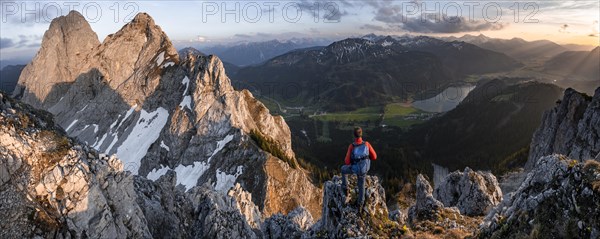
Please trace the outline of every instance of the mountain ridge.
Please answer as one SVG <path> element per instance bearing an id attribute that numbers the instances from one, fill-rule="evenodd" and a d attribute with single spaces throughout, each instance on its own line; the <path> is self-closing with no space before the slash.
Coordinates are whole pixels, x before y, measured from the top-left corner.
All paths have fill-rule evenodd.
<path id="1" fill-rule="evenodd" d="M 109 35 L 102 43 L 90 49 L 74 70 L 81 72 L 77 77 L 56 79 L 59 74 L 47 74 L 44 80 L 50 84 L 48 88 L 60 88 L 60 99 L 36 101 L 36 93 L 43 99 L 45 93 L 30 85 L 36 78 L 26 74 L 19 79 L 20 92 L 27 92 L 23 101 L 48 110 L 55 115 L 56 121 L 70 135 L 101 152 L 116 155 L 122 160 L 126 170 L 156 180 L 171 170 L 178 172 L 177 184 L 183 184 L 187 189 L 207 183 L 216 190 L 225 193 L 238 182 L 243 190 L 252 194 L 252 200 L 266 216 L 279 212 L 286 213 L 301 205 L 307 207 L 316 218 L 320 215 L 320 190 L 313 185 L 304 170 L 299 168 L 292 150 L 289 128 L 281 116 L 271 116 L 268 109 L 247 91 L 234 91 L 220 59 L 215 56 L 205 56 L 192 50 L 185 56 L 179 56 L 169 39 L 149 15 L 141 13 L 114 34 Z M 27 66 L 34 73 L 41 74 L 46 66 L 39 63 L 51 48 L 44 42 L 38 57 Z M 252 134 L 260 134 L 267 142 L 256 142 Z M 66 40 L 79 38 L 78 34 L 66 35 Z M 68 17 L 80 18 L 80 13 L 71 13 Z M 275 196 L 282 200 L 272 200 Z"/>

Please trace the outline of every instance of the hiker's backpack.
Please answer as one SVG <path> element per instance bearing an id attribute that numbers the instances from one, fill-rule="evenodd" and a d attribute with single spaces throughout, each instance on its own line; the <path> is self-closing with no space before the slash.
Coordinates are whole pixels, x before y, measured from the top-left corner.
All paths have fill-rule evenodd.
<path id="1" fill-rule="evenodd" d="M 369 148 L 366 143 L 367 142 L 363 142 L 359 144 L 355 143 L 353 143 L 353 149 L 351 155 L 351 160 L 353 164 L 357 163 L 362 160 L 370 158 L 369 157 Z"/>

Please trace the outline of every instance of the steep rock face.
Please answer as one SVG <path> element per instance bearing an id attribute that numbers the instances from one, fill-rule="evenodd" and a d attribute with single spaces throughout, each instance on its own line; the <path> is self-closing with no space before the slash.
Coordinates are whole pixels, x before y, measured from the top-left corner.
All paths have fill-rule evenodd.
<path id="1" fill-rule="evenodd" d="M 600 163 L 590 160 L 584 163 L 580 163 L 576 160 L 555 154 L 540 158 L 532 170 L 516 192 L 512 193 L 487 215 L 481 229 L 480 238 L 521 238 L 525 237 L 540 238 L 566 238 L 570 237 L 583 238 L 600 238 Z"/>
<path id="2" fill-rule="evenodd" d="M 460 210 L 461 214 L 472 216 L 480 215 L 484 215 L 497 204 L 499 204 L 502 198 L 502 192 L 494 175 L 488 172 L 474 171 L 467 167 L 464 172 L 456 171 L 449 174 L 440 184 L 436 186 L 434 193 L 435 198 L 441 202 L 447 207 L 456 207 Z"/>
<path id="3" fill-rule="evenodd" d="M 191 193 L 191 199 L 195 208 L 197 209 L 199 219 L 194 226 L 194 228 L 201 228 L 196 233 L 195 237 L 204 238 L 257 238 L 260 234 L 257 235 L 252 229 L 237 208 L 235 199 L 226 196 L 214 191 L 209 187 L 195 187 Z"/>
<path id="4" fill-rule="evenodd" d="M 308 238 L 322 237 L 327 238 L 346 238 L 369 237 L 391 237 L 400 235 L 399 227 L 397 223 L 389 219 L 388 210 L 385 203 L 385 192 L 377 177 L 371 176 L 367 176 L 365 186 L 365 201 L 363 210 L 365 212 L 361 214 L 356 206 L 351 205 L 355 203 L 357 195 L 356 184 L 356 177 L 349 177 L 350 198 L 343 194 L 341 184 L 341 178 L 335 175 L 332 180 L 328 181 L 324 184 L 323 209 L 322 217 L 304 236 Z"/>
<path id="5" fill-rule="evenodd" d="M 433 189 L 429 183 L 424 177 L 423 175 L 419 174 L 416 180 L 416 204 L 410 207 L 408 216 L 409 222 L 414 222 L 420 220 L 435 219 L 440 212 L 444 208 L 444 204 L 439 201 L 433 197 Z"/>
<path id="6" fill-rule="evenodd" d="M 188 196 L 184 193 L 182 188 L 178 188 L 176 183 L 177 176 L 174 171 L 170 171 L 154 182 L 140 177 L 136 176 L 134 182 L 135 189 L 137 196 L 135 200 L 142 210 L 147 221 L 147 225 L 153 238 L 163 238 L 167 237 L 182 238 L 190 238 L 194 233 L 193 226 L 198 216 Z"/>
<path id="7" fill-rule="evenodd" d="M 237 184 L 226 192 L 218 191 L 209 183 L 189 189 L 178 183 L 177 171 L 169 170 L 154 181 L 126 172 L 120 160 L 114 156 L 108 157 L 87 146 L 78 144 L 74 139 L 68 137 L 60 127 L 54 125 L 52 115 L 6 97 L 0 92 L 0 201 L 0 216 L 11 220 L 2 220 L 0 237 L 49 237 L 76 238 L 85 237 L 102 238 L 163 238 L 167 237 L 188 238 L 262 238 L 264 230 L 278 238 L 290 235 L 298 237 L 314 223 L 310 212 L 301 206 L 285 216 L 279 213 L 272 217 L 263 216 L 252 200 L 252 195 Z"/>
<path id="8" fill-rule="evenodd" d="M 408 209 L 408 223 L 414 231 L 413 236 L 420 238 L 440 237 L 441 234 L 448 234 L 451 239 L 455 237 L 462 238 L 475 233 L 481 220 L 480 218 L 462 215 L 458 208 L 454 207 L 444 207 L 444 204 L 436 199 L 432 194 L 433 190 L 428 182 L 423 175 L 418 175 L 416 181 L 416 197 L 415 204 Z M 474 197 L 471 195 L 463 195 L 468 198 Z M 468 193 L 473 193 L 474 191 L 469 190 Z"/>
<path id="9" fill-rule="evenodd" d="M 66 16 L 62 16 L 55 19 L 51 22 L 50 27 L 44 34 L 42 42 L 41 49 L 31 62 L 25 68 L 22 72 L 14 92 L 15 95 L 21 96 L 23 101 L 37 107 L 47 107 L 55 104 L 67 89 L 67 85 L 73 82 L 80 73 L 80 66 L 90 50 L 100 44 L 97 36 L 88 23 L 80 13 L 73 11 Z"/>
<path id="10" fill-rule="evenodd" d="M 11 100 L 0 95 L 0 159 L 0 184 L 1 217 L 9 220 L 3 220 L 1 237 L 32 237 L 36 236 L 49 237 L 129 237 L 148 238 L 150 234 L 142 210 L 134 202 L 136 197 L 133 185 L 133 175 L 123 171 L 123 166 L 118 159 L 101 155 L 86 146 L 77 145 L 53 124 L 51 116 L 47 113 L 35 111 L 28 106 Z"/>
<path id="11" fill-rule="evenodd" d="M 600 161 L 600 88 L 597 88 L 592 99 L 572 89 L 567 89 L 563 98 L 557 106 L 544 114 L 542 124 L 535 133 L 531 142 L 530 153 L 526 168 L 530 171 L 540 157 L 556 153 L 567 155 L 568 157 L 579 160 L 595 159 Z"/>
<path id="12" fill-rule="evenodd" d="M 309 229 L 309 227 L 313 225 L 313 219 L 309 212 L 302 207 L 298 207 L 291 212 L 287 215 L 280 214 L 276 214 L 266 220 L 262 227 L 263 233 L 264 238 L 301 238 L 305 231 Z"/>
<path id="13" fill-rule="evenodd" d="M 184 191 L 190 191 L 194 186 L 207 184 L 224 195 L 239 182 L 238 196 L 249 192 L 251 200 L 259 209 L 264 217 L 280 212 L 287 213 L 299 206 L 307 208 L 315 218 L 320 217 L 321 191 L 311 183 L 305 171 L 298 168 L 291 145 L 290 129 L 281 116 L 271 116 L 268 109 L 247 91 L 235 91 L 223 68 L 223 64 L 216 56 L 207 56 L 190 49 L 178 54 L 169 39 L 147 14 L 141 13 L 116 33 L 108 36 L 102 43 L 77 54 L 84 55 L 79 64 L 64 67 L 75 73 L 69 76 L 47 75 L 48 83 L 60 78 L 69 83 L 61 93 L 62 98 L 36 105 L 53 113 L 58 124 L 62 126 L 69 135 L 105 154 L 116 154 L 122 162 L 125 170 L 152 180 L 157 180 L 171 170 L 177 173 L 176 185 L 184 185 Z M 57 50 L 44 42 L 38 56 L 28 67 L 35 72 L 45 72 L 49 66 L 38 63 L 58 60 L 47 52 Z M 19 80 L 27 92 L 29 83 L 39 80 L 34 77 L 25 77 Z M 77 32 L 61 36 L 68 42 L 75 41 L 81 37 Z M 57 21 L 52 28 L 64 28 L 66 23 Z M 250 209 L 246 216 L 257 227 Z M 54 42 L 56 37 L 49 34 L 45 42 Z M 47 89 L 60 88 L 62 84 L 47 85 Z M 78 17 L 77 13 L 72 12 L 66 17 Z M 25 102 L 36 103 L 24 97 Z"/>

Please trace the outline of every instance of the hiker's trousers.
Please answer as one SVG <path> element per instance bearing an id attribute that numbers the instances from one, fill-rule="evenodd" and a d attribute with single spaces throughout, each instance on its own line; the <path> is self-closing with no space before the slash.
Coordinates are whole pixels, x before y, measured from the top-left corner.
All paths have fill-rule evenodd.
<path id="1" fill-rule="evenodd" d="M 344 165 L 341 167 L 342 179 L 342 187 L 347 190 L 347 174 L 357 174 L 358 197 L 357 202 L 358 200 L 358 205 L 363 205 L 365 197 L 365 178 L 366 174 L 370 168 L 370 159 L 364 159 L 354 164 L 348 165 Z"/>

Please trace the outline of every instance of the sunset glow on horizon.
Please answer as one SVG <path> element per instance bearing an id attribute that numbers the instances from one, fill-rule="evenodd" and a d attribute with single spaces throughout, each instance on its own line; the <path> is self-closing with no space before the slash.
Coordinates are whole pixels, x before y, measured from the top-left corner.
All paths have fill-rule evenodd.
<path id="1" fill-rule="evenodd" d="M 148 12 L 174 42 L 186 42 L 209 45 L 251 41 L 284 40 L 295 38 L 319 38 L 333 41 L 351 37 L 358 37 L 371 33 L 382 35 L 397 35 L 462 36 L 466 34 L 476 35 L 483 34 L 492 38 L 510 39 L 517 37 L 528 41 L 539 40 L 549 40 L 561 44 L 600 45 L 599 26 L 600 10 L 599 1 L 541 1 L 537 2 L 503 1 L 496 2 L 490 1 L 473 2 L 457 1 L 361 1 L 341 0 L 328 2 L 307 0 L 293 1 L 142 1 L 134 2 L 102 1 L 63 2 L 2 1 L 0 59 L 4 60 L 33 55 L 39 46 L 42 36 L 54 17 L 67 14 L 69 10 L 76 10 L 81 12 L 102 41 L 109 34 L 116 32 L 139 12 Z"/>

